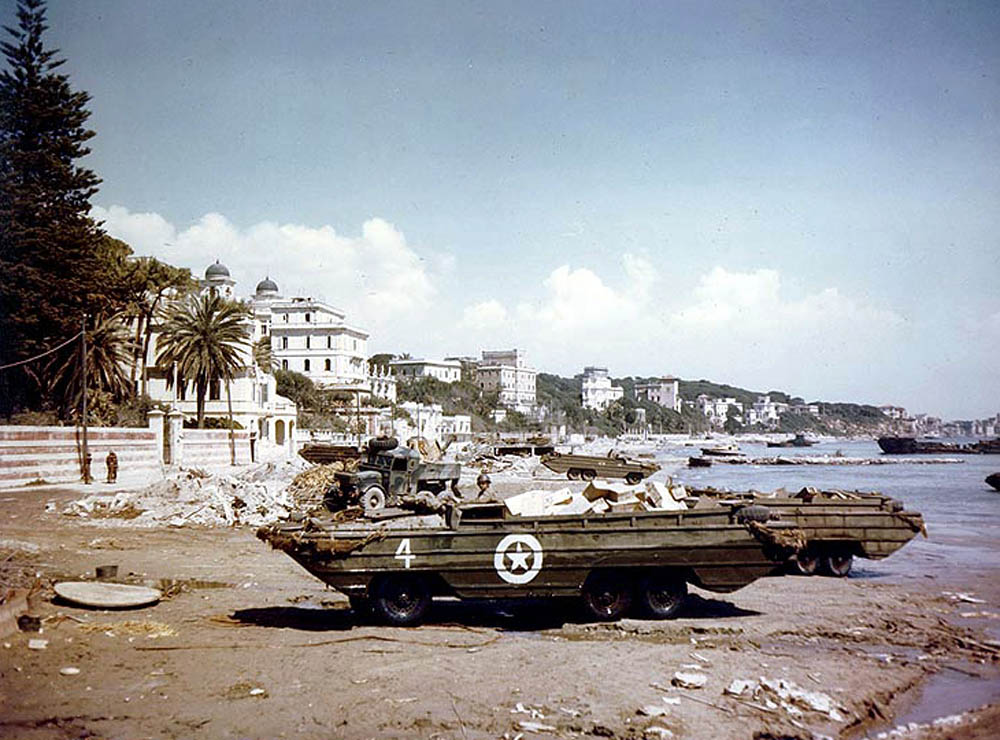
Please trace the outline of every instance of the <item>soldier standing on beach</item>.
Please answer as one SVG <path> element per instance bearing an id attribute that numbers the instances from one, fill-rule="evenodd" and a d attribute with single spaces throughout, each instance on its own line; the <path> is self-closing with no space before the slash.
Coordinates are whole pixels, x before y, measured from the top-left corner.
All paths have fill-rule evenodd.
<path id="1" fill-rule="evenodd" d="M 110 450 L 106 458 L 107 479 L 107 483 L 115 483 L 117 478 L 118 466 L 118 459 L 114 450 Z"/>

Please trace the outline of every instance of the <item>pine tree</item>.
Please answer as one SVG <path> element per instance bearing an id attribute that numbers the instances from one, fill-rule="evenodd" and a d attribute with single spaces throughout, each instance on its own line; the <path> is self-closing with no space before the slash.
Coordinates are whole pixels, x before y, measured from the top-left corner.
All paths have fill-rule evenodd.
<path id="1" fill-rule="evenodd" d="M 103 232 L 89 216 L 90 202 L 101 180 L 93 172 L 76 163 L 90 151 L 86 143 L 96 134 L 87 128 L 89 94 L 73 90 L 66 75 L 56 70 L 66 61 L 57 58 L 58 51 L 44 48 L 42 36 L 47 29 L 43 0 L 19 0 L 17 28 L 4 28 L 12 38 L 0 45 L 9 67 L 0 72 L 0 276 L 0 366 L 30 356 L 69 338 L 78 331 L 83 314 L 107 309 L 106 281 L 102 279 L 99 247 Z M 37 408 L 51 403 L 43 395 L 51 380 L 39 376 L 40 369 L 35 364 L 0 372 L 0 416 L 23 407 Z"/>

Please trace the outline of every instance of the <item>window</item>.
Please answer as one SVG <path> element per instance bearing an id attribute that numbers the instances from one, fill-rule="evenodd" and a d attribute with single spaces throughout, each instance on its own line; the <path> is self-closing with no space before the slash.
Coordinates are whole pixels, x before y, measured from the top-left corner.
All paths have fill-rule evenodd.
<path id="1" fill-rule="evenodd" d="M 283 322 L 287 323 L 288 321 L 288 314 L 286 313 L 282 315 L 282 318 Z"/>
<path id="2" fill-rule="evenodd" d="M 282 370 L 288 370 L 288 360 L 282 360 L 281 366 L 282 365 Z"/>
<path id="3" fill-rule="evenodd" d="M 327 335 L 327 348 L 331 350 L 333 346 L 332 341 L 332 336 Z"/>
<path id="4" fill-rule="evenodd" d="M 217 378 L 211 382 L 209 392 L 209 400 L 220 400 L 220 382 Z"/>
<path id="5" fill-rule="evenodd" d="M 311 314 L 307 312 L 306 314 L 305 312 L 305 321 L 306 323 L 310 323 L 311 321 Z"/>
<path id="6" fill-rule="evenodd" d="M 329 358 L 325 360 L 325 371 L 329 372 L 330 370 L 331 372 L 331 361 Z"/>
<path id="7" fill-rule="evenodd" d="M 309 373 L 310 369 L 310 360 L 305 358 L 304 363 L 304 371 Z"/>
<path id="8" fill-rule="evenodd" d="M 288 349 L 288 337 L 282 337 L 282 349 Z"/>
<path id="9" fill-rule="evenodd" d="M 310 349 L 311 347 L 310 336 L 307 335 L 305 339 L 306 339 L 306 349 Z"/>

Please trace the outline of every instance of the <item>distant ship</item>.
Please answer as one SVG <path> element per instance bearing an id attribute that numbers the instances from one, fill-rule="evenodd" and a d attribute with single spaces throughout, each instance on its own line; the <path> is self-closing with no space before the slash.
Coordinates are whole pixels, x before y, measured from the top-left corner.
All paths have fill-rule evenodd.
<path id="1" fill-rule="evenodd" d="M 984 440 L 967 445 L 918 439 L 914 437 L 881 437 L 876 441 L 885 454 L 1000 454 L 1000 438 L 991 440 Z"/>
<path id="2" fill-rule="evenodd" d="M 768 447 L 776 448 L 797 447 L 808 447 L 816 444 L 816 442 L 808 439 L 802 434 L 796 434 L 793 439 L 784 440 L 779 442 L 772 441 L 767 443 Z"/>

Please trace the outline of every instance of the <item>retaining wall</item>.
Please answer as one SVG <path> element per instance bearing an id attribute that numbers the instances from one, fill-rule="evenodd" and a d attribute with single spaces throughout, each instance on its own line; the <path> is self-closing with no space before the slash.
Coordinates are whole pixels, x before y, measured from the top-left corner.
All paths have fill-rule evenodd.
<path id="1" fill-rule="evenodd" d="M 0 486 L 9 487 L 41 480 L 51 483 L 75 482 L 81 480 L 82 460 L 82 430 L 71 427 L 24 426 L 0 426 Z M 153 430 L 140 428 L 97 427 L 88 429 L 88 449 L 92 456 L 91 474 L 95 480 L 102 481 L 106 479 L 105 457 L 112 448 L 118 457 L 120 472 L 153 472 L 161 469 L 162 443 Z"/>
<path id="2" fill-rule="evenodd" d="M 186 467 L 212 467 L 229 465 L 231 461 L 229 430 L 189 429 L 182 430 L 182 464 Z M 250 463 L 250 453 L 249 432 L 245 430 L 234 430 L 236 454 L 236 463 L 241 465 Z"/>

